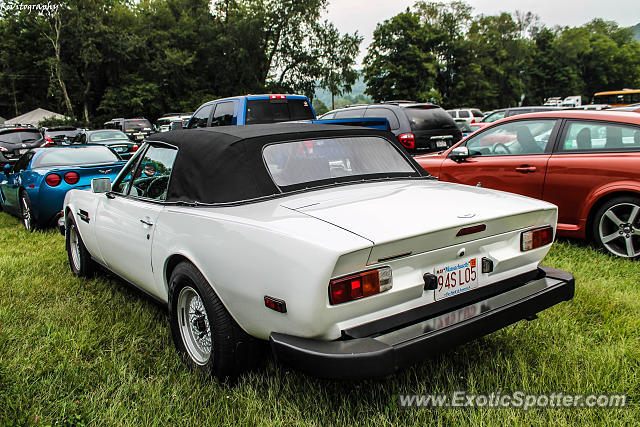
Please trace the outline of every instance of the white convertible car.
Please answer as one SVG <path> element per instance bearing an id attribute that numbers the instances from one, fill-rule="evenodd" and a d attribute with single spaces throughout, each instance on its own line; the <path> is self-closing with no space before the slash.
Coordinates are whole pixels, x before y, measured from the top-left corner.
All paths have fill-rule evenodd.
<path id="1" fill-rule="evenodd" d="M 174 343 L 190 365 L 220 378 L 234 377 L 244 370 L 255 343 L 268 340 L 276 359 L 318 376 L 348 378 L 386 375 L 447 348 L 495 331 L 574 296 L 574 278 L 566 272 L 538 266 L 553 242 L 558 209 L 545 202 L 497 191 L 439 182 L 427 175 L 388 132 L 359 128 L 302 124 L 279 124 L 185 130 L 153 135 L 128 163 L 112 184 L 107 177 L 92 180 L 92 191 L 69 190 L 64 203 L 63 229 L 71 268 L 76 275 L 87 276 L 99 265 L 167 304 Z"/>

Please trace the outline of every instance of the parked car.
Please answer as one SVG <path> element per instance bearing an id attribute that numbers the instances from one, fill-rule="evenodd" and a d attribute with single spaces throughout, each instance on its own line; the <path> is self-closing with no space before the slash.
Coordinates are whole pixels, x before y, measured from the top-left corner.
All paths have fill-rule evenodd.
<path id="1" fill-rule="evenodd" d="M 92 181 L 92 191 L 70 191 L 65 198 L 63 226 L 71 271 L 85 277 L 99 264 L 168 305 L 172 336 L 177 349 L 190 365 L 222 379 L 241 373 L 258 340 L 269 340 L 276 359 L 318 376 L 347 378 L 385 375 L 432 354 L 523 319 L 573 296 L 574 282 L 570 274 L 538 266 L 553 241 L 557 210 L 554 205 L 524 197 L 435 181 L 424 172 L 388 132 L 363 128 L 290 123 L 187 130 L 158 134 L 138 151 L 114 181 L 99 178 Z M 156 167 L 148 175 L 145 170 L 151 163 Z"/>
<path id="2" fill-rule="evenodd" d="M 640 111 L 640 103 L 635 103 L 637 104 L 632 104 L 624 106 L 618 107 L 610 108 L 610 111 L 623 111 L 639 113 Z"/>
<path id="3" fill-rule="evenodd" d="M 502 109 L 495 110 L 489 114 L 483 117 L 480 123 L 492 123 L 496 121 L 507 117 L 511 117 L 517 115 L 531 113 L 535 112 L 550 111 L 559 110 L 563 109 L 559 107 L 547 106 L 528 106 L 526 107 L 517 107 Z"/>
<path id="4" fill-rule="evenodd" d="M 390 129 L 409 153 L 417 154 L 443 150 L 458 142 L 463 136 L 451 116 L 438 106 L 430 103 L 416 103 L 408 101 L 391 101 L 383 104 L 375 104 L 338 109 L 328 112 L 319 118 L 323 120 L 336 119 L 352 119 L 375 117 L 383 117 L 387 119 L 390 125 Z"/>
<path id="5" fill-rule="evenodd" d="M 114 129 L 122 131 L 127 135 L 129 139 L 135 142 L 141 142 L 142 140 L 155 132 L 149 120 L 145 118 L 135 118 L 131 119 L 116 118 L 104 123 L 104 129 Z"/>
<path id="6" fill-rule="evenodd" d="M 0 164 L 6 164 L 16 162 L 22 154 L 33 148 L 41 146 L 44 142 L 43 136 L 38 129 L 31 127 L 11 127 L 0 129 Z"/>
<path id="7" fill-rule="evenodd" d="M 185 127 L 188 123 L 193 114 L 193 112 L 189 113 L 170 113 L 163 116 L 157 120 L 156 124 L 158 132 L 164 132 L 168 131 L 173 130 L 171 124 L 174 122 L 180 122 L 180 128 Z"/>
<path id="8" fill-rule="evenodd" d="M 472 127 L 472 124 L 469 123 L 465 121 L 456 121 L 456 125 L 460 130 L 462 134 L 463 139 L 464 138 L 476 131 L 479 128 Z"/>
<path id="9" fill-rule="evenodd" d="M 55 223 L 62 210 L 63 201 L 66 193 L 71 189 L 89 189 L 91 180 L 96 177 L 114 178 L 123 166 L 125 162 L 108 148 L 95 146 L 51 146 L 53 147 L 31 149 L 26 153 L 12 166 L 6 165 L 0 175 L 0 208 L 22 219 L 24 227 L 29 231 Z"/>
<path id="10" fill-rule="evenodd" d="M 78 134 L 73 142 L 76 144 L 104 145 L 110 148 L 118 154 L 122 159 L 129 159 L 139 147 L 140 143 L 132 142 L 122 131 L 110 129 L 102 129 L 98 130 L 84 131 Z"/>
<path id="11" fill-rule="evenodd" d="M 629 258 L 638 258 L 640 253 L 640 116 L 636 113 L 600 111 L 572 111 L 566 110 L 524 115 L 508 118 L 482 129 L 442 154 L 417 158 L 418 163 L 439 180 L 486 187 L 520 194 L 551 202 L 559 207 L 558 232 L 560 236 L 592 240 L 600 247 L 614 255 Z"/>
<path id="12" fill-rule="evenodd" d="M 377 129 L 388 130 L 390 125 L 385 118 L 376 117 L 372 118 L 317 120 L 310 100 L 305 95 L 277 94 L 264 94 L 262 95 L 245 95 L 213 100 L 206 103 L 199 107 L 193 115 L 186 127 L 188 128 L 234 126 L 288 122 L 320 123 L 325 124 L 363 126 Z"/>
<path id="13" fill-rule="evenodd" d="M 463 122 L 469 124 L 479 122 L 484 116 L 481 110 L 477 109 L 453 109 L 451 110 L 446 110 L 456 123 Z"/>
<path id="14" fill-rule="evenodd" d="M 61 126 L 59 127 L 43 128 L 42 133 L 45 140 L 42 146 L 61 145 L 68 145 L 72 144 L 74 139 L 82 130 L 78 128 L 70 126 Z"/>

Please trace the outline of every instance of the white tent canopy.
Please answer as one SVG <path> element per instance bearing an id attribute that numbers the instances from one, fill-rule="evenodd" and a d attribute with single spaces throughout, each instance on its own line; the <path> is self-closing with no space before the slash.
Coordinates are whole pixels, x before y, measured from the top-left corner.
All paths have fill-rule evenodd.
<path id="1" fill-rule="evenodd" d="M 36 109 L 21 115 L 5 121 L 5 124 L 21 124 L 23 125 L 30 124 L 34 126 L 37 126 L 39 122 L 45 119 L 54 117 L 53 118 L 63 119 L 66 117 L 62 115 L 48 110 L 40 108 Z"/>

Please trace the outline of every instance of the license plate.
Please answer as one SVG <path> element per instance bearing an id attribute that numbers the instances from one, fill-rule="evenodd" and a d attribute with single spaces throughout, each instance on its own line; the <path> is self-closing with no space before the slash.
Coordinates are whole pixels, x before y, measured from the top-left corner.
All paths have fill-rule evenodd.
<path id="1" fill-rule="evenodd" d="M 126 151 L 126 147 L 114 147 L 114 150 L 119 153 L 121 152 L 125 152 Z"/>
<path id="2" fill-rule="evenodd" d="M 447 142 L 443 140 L 437 140 L 436 143 L 436 147 L 441 148 L 446 148 L 447 146 Z"/>
<path id="3" fill-rule="evenodd" d="M 145 136 L 141 134 L 139 135 L 135 135 L 136 137 L 136 139 L 143 139 L 144 137 Z"/>
<path id="4" fill-rule="evenodd" d="M 439 300 L 463 293 L 477 287 L 478 285 L 478 265 L 476 257 L 465 261 L 456 262 L 435 268 L 435 272 L 438 282 L 438 286 L 435 291 L 435 300 Z"/>

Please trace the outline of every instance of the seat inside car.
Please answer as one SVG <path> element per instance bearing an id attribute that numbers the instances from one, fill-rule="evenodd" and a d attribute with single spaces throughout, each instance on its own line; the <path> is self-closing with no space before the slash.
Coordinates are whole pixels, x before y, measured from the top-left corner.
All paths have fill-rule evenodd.
<path id="1" fill-rule="evenodd" d="M 617 127 L 607 126 L 606 129 L 606 141 L 605 148 L 609 149 L 612 148 L 622 148 L 623 146 L 622 137 L 622 133 L 621 129 Z"/>
<path id="2" fill-rule="evenodd" d="M 537 144 L 531 133 L 530 129 L 526 126 L 522 126 L 517 129 L 517 140 L 525 153 L 539 153 L 543 151 Z"/>
<path id="3" fill-rule="evenodd" d="M 591 133 L 590 129 L 585 127 L 578 132 L 576 139 L 577 146 L 578 150 L 589 150 L 592 148 Z"/>

